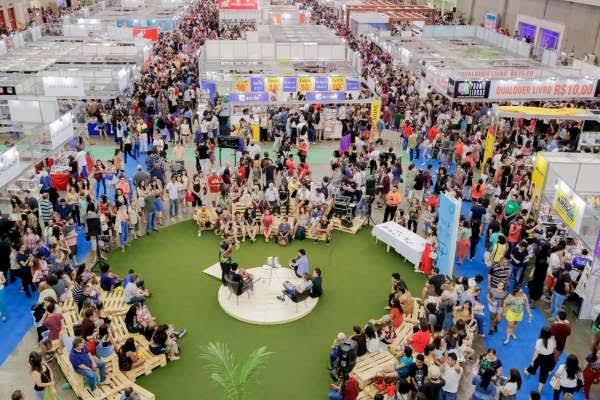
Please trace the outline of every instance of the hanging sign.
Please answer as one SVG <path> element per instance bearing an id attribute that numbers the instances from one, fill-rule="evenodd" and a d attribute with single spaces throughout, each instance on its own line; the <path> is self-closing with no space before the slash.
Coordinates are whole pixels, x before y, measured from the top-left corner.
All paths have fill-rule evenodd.
<path id="1" fill-rule="evenodd" d="M 563 79 L 561 80 L 495 80 L 491 82 L 489 93 L 489 98 L 493 100 L 498 100 L 505 99 L 509 100 L 526 99 L 550 99 L 554 100 L 584 98 L 593 98 L 596 93 L 597 80 L 584 79 Z"/>
<path id="2" fill-rule="evenodd" d="M 239 93 L 249 93 L 251 90 L 250 80 L 247 78 L 238 78 L 233 81 L 233 91 Z"/>
<path id="3" fill-rule="evenodd" d="M 449 79 L 448 90 L 448 95 L 453 98 L 469 98 L 474 99 L 478 98 L 483 99 L 487 98 L 489 95 L 491 81 L 470 81 L 464 80 L 454 81 L 453 79 Z"/>
<path id="4" fill-rule="evenodd" d="M 263 77 L 251 77 L 250 80 L 250 91 L 253 92 L 264 92 L 265 90 L 265 81 Z"/>
<path id="5" fill-rule="evenodd" d="M 371 105 L 371 131 L 374 135 L 377 129 L 377 122 L 379 121 L 381 112 L 381 99 L 377 98 L 376 98 L 372 100 Z"/>
<path id="6" fill-rule="evenodd" d="M 283 77 L 283 92 L 288 93 L 294 93 L 298 91 L 298 81 L 296 77 Z"/>
<path id="7" fill-rule="evenodd" d="M 360 91 L 360 80 L 356 79 L 347 79 L 345 80 L 346 86 L 346 91 L 350 92 L 351 91 Z"/>
<path id="8" fill-rule="evenodd" d="M 329 79 L 326 77 L 324 77 L 319 76 L 314 78 L 315 85 L 315 89 L 314 90 L 318 92 L 327 92 L 329 89 Z"/>
<path id="9" fill-rule="evenodd" d="M 578 196 L 564 181 L 559 180 L 556 186 L 556 191 L 552 207 L 563 221 L 573 232 L 578 233 L 579 231 L 585 208 L 585 201 Z"/>
<path id="10" fill-rule="evenodd" d="M 453 274 L 453 270 L 455 257 L 456 245 L 459 227 L 461 204 L 460 200 L 450 197 L 443 193 L 439 197 L 439 204 L 438 223 L 437 236 L 439 245 L 438 250 L 438 254 L 436 264 L 440 273 L 451 277 Z"/>
<path id="11" fill-rule="evenodd" d="M 298 91 L 303 92 L 309 92 L 313 91 L 314 87 L 313 82 L 313 78 L 311 77 L 299 77 L 298 80 Z"/>
<path id="12" fill-rule="evenodd" d="M 342 76 L 335 76 L 329 78 L 329 90 L 331 91 L 338 92 L 342 92 L 346 90 L 346 79 Z"/>
<path id="13" fill-rule="evenodd" d="M 327 102 L 328 101 L 345 101 L 345 92 L 309 92 L 306 96 L 306 100 L 309 101 Z"/>
<path id="14" fill-rule="evenodd" d="M 280 93 L 282 90 L 282 79 L 278 77 L 267 77 L 266 80 L 266 91 L 269 93 Z"/>
<path id="15" fill-rule="evenodd" d="M 85 96 L 84 83 L 82 78 L 60 77 L 43 77 L 42 80 L 43 81 L 44 95 L 52 97 L 81 97 Z"/>
<path id="16" fill-rule="evenodd" d="M 21 165 L 19 153 L 15 147 L 9 149 L 0 155 L 0 188 L 8 184 L 13 180 L 18 177 L 22 170 Z"/>
<path id="17" fill-rule="evenodd" d="M 51 138 L 52 148 L 55 149 L 59 147 L 70 139 L 74 136 L 74 131 L 72 121 L 72 116 L 70 112 L 61 117 L 55 121 L 49 124 L 50 138 Z"/>
<path id="18" fill-rule="evenodd" d="M 262 102 L 269 102 L 269 94 L 265 92 L 253 92 L 251 93 L 231 93 L 229 96 L 229 101 L 232 103 L 241 103 Z"/>

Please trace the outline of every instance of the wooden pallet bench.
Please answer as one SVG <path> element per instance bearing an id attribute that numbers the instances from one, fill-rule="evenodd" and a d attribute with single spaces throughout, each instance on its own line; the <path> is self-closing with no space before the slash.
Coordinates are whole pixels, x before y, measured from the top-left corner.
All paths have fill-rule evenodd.
<path id="1" fill-rule="evenodd" d="M 415 297 L 414 302 L 413 312 L 410 314 L 405 315 L 405 320 L 414 324 L 418 324 L 420 319 L 425 317 L 425 309 L 423 305 L 421 300 L 416 298 Z"/>
<path id="2" fill-rule="evenodd" d="M 336 230 L 352 234 L 356 234 L 366 222 L 366 219 L 361 217 L 355 217 L 352 221 L 352 226 L 348 227 L 344 226 L 341 221 L 339 217 L 332 218 L 333 224 L 333 228 Z"/>
<path id="3" fill-rule="evenodd" d="M 355 366 L 351 373 L 356 379 L 358 382 L 360 387 L 363 388 L 370 384 L 371 381 L 377 373 L 391 370 L 395 365 L 396 360 L 392 354 L 388 351 L 375 353 L 368 353 L 363 356 L 358 358 Z"/>

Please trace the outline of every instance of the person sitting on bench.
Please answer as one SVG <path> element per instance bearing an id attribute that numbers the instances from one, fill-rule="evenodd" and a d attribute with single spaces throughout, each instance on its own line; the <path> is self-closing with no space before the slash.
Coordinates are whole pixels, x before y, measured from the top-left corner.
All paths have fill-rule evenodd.
<path id="1" fill-rule="evenodd" d="M 288 217 L 284 217 L 283 221 L 279 224 L 278 231 L 278 244 L 283 245 L 285 245 L 284 246 L 288 244 L 291 238 L 291 226 L 289 222 L 288 221 Z"/>
<path id="2" fill-rule="evenodd" d="M 234 282 L 238 282 L 239 283 L 237 295 L 241 295 L 247 290 L 253 290 L 253 284 L 254 276 L 242 268 L 238 268 L 238 263 L 232 263 L 230 266 L 229 275 L 229 279 Z"/>
<path id="3" fill-rule="evenodd" d="M 302 282 L 295 286 L 292 282 L 286 281 L 283 284 L 284 290 L 282 291 L 282 295 L 276 297 L 281 301 L 285 301 L 285 296 L 289 297 L 292 301 L 296 302 L 299 295 L 305 292 L 310 292 L 313 284 L 309 273 L 305 272 L 303 275 L 303 279 Z"/>

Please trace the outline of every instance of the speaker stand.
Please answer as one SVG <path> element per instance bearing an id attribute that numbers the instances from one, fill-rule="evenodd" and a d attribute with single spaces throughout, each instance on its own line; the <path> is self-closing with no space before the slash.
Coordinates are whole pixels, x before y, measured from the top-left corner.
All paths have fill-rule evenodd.
<path id="1" fill-rule="evenodd" d="M 367 195 L 367 220 L 366 222 L 368 226 L 375 226 L 376 224 L 372 217 L 372 205 L 374 201 L 374 196 Z"/>
<path id="2" fill-rule="evenodd" d="M 92 272 L 96 270 L 101 271 L 103 266 L 108 265 L 108 264 L 102 257 L 102 256 L 99 244 L 99 240 L 98 236 L 95 237 L 96 245 L 96 256 L 97 260 L 94 264 L 91 269 Z"/>

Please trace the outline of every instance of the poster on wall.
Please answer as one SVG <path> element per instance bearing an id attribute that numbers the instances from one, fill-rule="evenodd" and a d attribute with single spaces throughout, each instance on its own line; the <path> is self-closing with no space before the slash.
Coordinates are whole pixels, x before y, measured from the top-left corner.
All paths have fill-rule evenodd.
<path id="1" fill-rule="evenodd" d="M 266 91 L 269 93 L 278 93 L 282 92 L 282 79 L 278 77 L 268 77 L 266 80 Z"/>
<path id="2" fill-rule="evenodd" d="M 491 82 L 487 80 L 457 80 L 449 79 L 447 94 L 451 97 L 456 98 L 466 99 L 470 98 L 475 99 L 475 98 L 484 99 L 489 96 Z"/>
<path id="3" fill-rule="evenodd" d="M 0 188 L 8 184 L 13 180 L 18 177 L 22 170 L 19 153 L 15 147 L 9 149 L 0 155 Z"/>
<path id="4" fill-rule="evenodd" d="M 557 213 L 566 226 L 574 232 L 579 233 L 586 204 L 584 200 L 580 197 L 563 181 L 559 179 L 555 187 L 556 191 L 552 205 L 553 210 Z"/>
<path id="5" fill-rule="evenodd" d="M 313 79 L 312 77 L 299 77 L 298 80 L 298 91 L 303 92 L 309 92 L 314 90 Z"/>
<path id="6" fill-rule="evenodd" d="M 329 90 L 331 91 L 338 92 L 342 92 L 346 90 L 346 85 L 345 78 L 342 76 L 334 76 L 329 78 Z"/>
<path id="7" fill-rule="evenodd" d="M 346 91 L 350 92 L 353 91 L 360 91 L 360 80 L 358 79 L 346 79 L 345 84 L 346 82 Z"/>
<path id="8" fill-rule="evenodd" d="M 497 14 L 489 12 L 486 12 L 484 16 L 484 28 L 496 31 L 498 19 Z"/>
<path id="9" fill-rule="evenodd" d="M 44 95 L 52 97 L 81 97 L 85 96 L 84 83 L 82 78 L 60 77 L 43 77 L 43 81 Z"/>
<path id="10" fill-rule="evenodd" d="M 250 80 L 247 78 L 238 78 L 233 81 L 233 92 L 242 93 L 248 93 L 251 91 L 251 87 Z"/>
<path id="11" fill-rule="evenodd" d="M 460 200 L 450 197 L 442 193 L 439 197 L 439 206 L 438 229 L 437 233 L 439 246 L 438 251 L 436 265 L 440 273 L 451 277 L 453 274 L 453 270 L 455 257 L 457 236 L 458 235 L 460 214 L 461 204 Z"/>
<path id="12" fill-rule="evenodd" d="M 326 77 L 319 76 L 314 78 L 315 91 L 320 92 L 327 92 L 329 88 L 329 79 Z"/>
<path id="13" fill-rule="evenodd" d="M 284 77 L 282 86 L 283 88 L 283 92 L 288 93 L 294 93 L 298 91 L 298 85 L 297 78 L 293 77 Z"/>
<path id="14" fill-rule="evenodd" d="M 264 92 L 265 90 L 265 79 L 262 77 L 251 77 L 250 80 L 250 90 L 253 92 Z"/>

